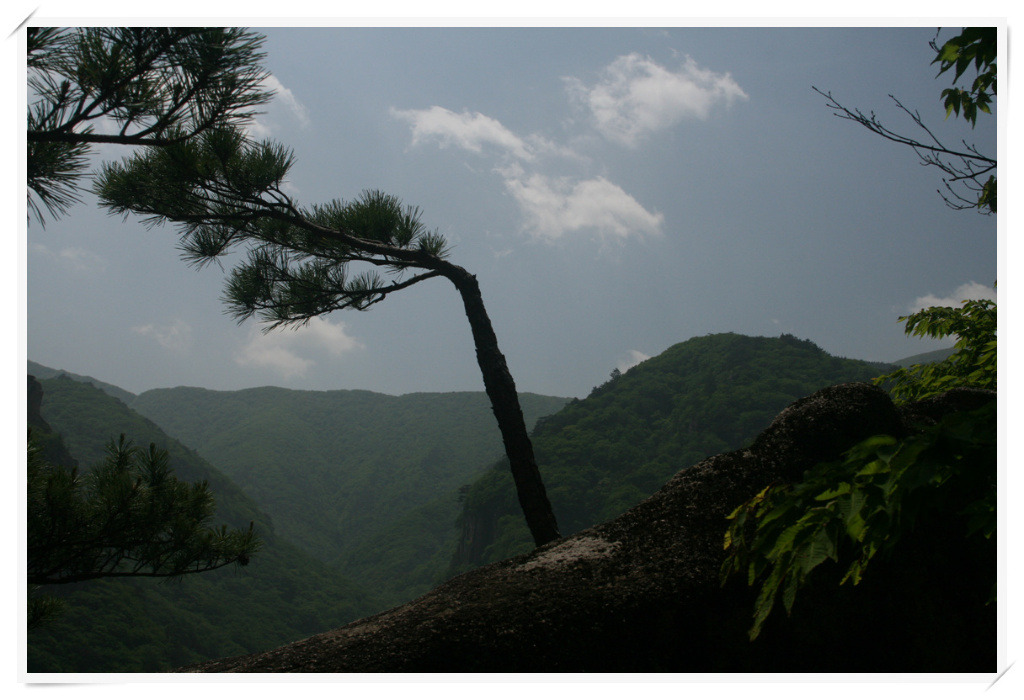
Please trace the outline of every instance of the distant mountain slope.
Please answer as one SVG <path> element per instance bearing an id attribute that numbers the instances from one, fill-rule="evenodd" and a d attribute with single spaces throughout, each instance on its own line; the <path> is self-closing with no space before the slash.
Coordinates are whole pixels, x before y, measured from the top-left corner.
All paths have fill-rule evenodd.
<path id="1" fill-rule="evenodd" d="M 50 465 L 75 468 L 79 466 L 77 460 L 70 454 L 61 436 L 42 418 L 41 409 L 43 394 L 42 386 L 34 375 L 28 375 L 27 392 L 27 426 L 34 443 L 40 449 L 43 460 Z"/>
<path id="2" fill-rule="evenodd" d="M 180 581 L 134 580 L 103 580 L 81 584 L 50 587 L 52 593 L 68 600 L 67 610 L 57 621 L 28 635 L 28 671 L 33 672 L 88 672 L 165 671 L 191 661 L 265 649 L 365 616 L 384 607 L 381 601 L 274 534 L 269 518 L 227 477 L 192 451 L 166 435 L 152 423 L 103 391 L 65 377 L 39 380 L 43 389 L 41 416 L 61 437 L 83 469 L 101 460 L 105 443 L 123 432 L 138 445 L 154 444 L 168 450 L 175 475 L 186 480 L 207 480 L 218 504 L 214 522 L 246 527 L 253 520 L 265 546 L 247 566 L 187 576 Z"/>
<path id="3" fill-rule="evenodd" d="M 708 456 L 741 447 L 767 425 L 780 410 L 792 402 L 828 385 L 868 380 L 893 368 L 889 365 L 832 357 L 811 342 L 786 335 L 779 338 L 718 334 L 694 338 L 674 346 L 595 389 L 587 399 L 572 402 L 560 412 L 539 422 L 532 437 L 538 461 L 563 536 L 620 514 L 657 490 L 670 476 Z M 467 489 L 460 518 L 462 532 L 451 571 L 459 571 L 529 550 L 532 544 L 517 505 L 507 465 L 501 461 Z"/>
<path id="4" fill-rule="evenodd" d="M 218 502 L 217 517 L 233 527 L 247 527 L 252 520 L 262 532 L 272 532 L 271 521 L 234 482 L 189 448 L 168 436 L 152 421 L 142 416 L 106 392 L 92 385 L 73 379 L 67 373 L 60 377 L 39 380 L 44 392 L 41 414 L 55 431 L 61 434 L 68 449 L 82 467 L 89 467 L 105 459 L 107 443 L 123 433 L 137 445 L 145 447 L 152 443 L 169 452 L 172 467 L 179 478 L 190 481 L 206 480 Z"/>
<path id="5" fill-rule="evenodd" d="M 942 361 L 956 350 L 955 348 L 947 348 L 919 354 L 893 361 L 892 364 L 901 367 L 908 367 L 915 364 L 923 364 Z"/>
<path id="6" fill-rule="evenodd" d="M 115 385 L 101 381 L 89 376 L 75 374 L 62 369 L 54 369 L 29 360 L 28 365 L 28 374 L 33 375 L 40 379 L 50 379 L 65 374 L 74 380 L 92 385 L 130 406 L 136 395 Z"/>
<path id="7" fill-rule="evenodd" d="M 279 535 L 359 581 L 371 581 L 385 589 L 424 592 L 445 571 L 446 557 L 436 556 L 439 543 L 452 541 L 458 508 L 453 492 L 475 477 L 502 453 L 501 438 L 484 392 L 424 393 L 394 396 L 364 391 L 300 391 L 269 387 L 237 391 L 216 391 L 182 387 L 147 391 L 135 398 L 132 407 L 196 450 L 230 476 L 272 516 Z M 568 399 L 523 393 L 521 401 L 528 426 L 563 407 Z M 436 562 L 424 570 L 427 559 Z"/>

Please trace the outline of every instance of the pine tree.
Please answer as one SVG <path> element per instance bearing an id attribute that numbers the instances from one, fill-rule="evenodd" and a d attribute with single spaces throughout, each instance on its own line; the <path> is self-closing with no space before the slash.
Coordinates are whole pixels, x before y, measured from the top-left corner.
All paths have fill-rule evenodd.
<path id="1" fill-rule="evenodd" d="M 209 130 L 242 124 L 255 114 L 254 108 L 268 101 L 273 93 L 263 88 L 268 74 L 261 66 L 263 37 L 247 30 L 232 28 L 91 27 L 87 28 L 28 27 L 27 34 L 28 113 L 27 118 L 27 177 L 30 210 L 42 224 L 44 207 L 55 218 L 65 214 L 79 199 L 92 147 L 102 144 L 157 148 L 184 143 Z M 31 433 L 28 448 L 28 542 L 29 626 L 35 626 L 60 611 L 59 599 L 38 595 L 40 586 L 123 576 L 175 577 L 215 569 L 233 563 L 245 565 L 260 545 L 250 525 L 249 531 L 206 528 L 205 522 L 213 515 L 214 501 L 205 484 L 180 483 L 170 472 L 165 451 L 140 451 L 123 438 L 110 446 L 108 460 L 83 475 L 74 466 L 47 463 Z"/>
<path id="2" fill-rule="evenodd" d="M 140 152 L 120 162 L 104 165 L 94 191 L 110 213 L 140 215 L 147 225 L 177 224 L 185 259 L 200 267 L 239 247 L 247 254 L 230 273 L 224 298 L 239 321 L 256 316 L 272 327 L 306 322 L 315 317 L 342 309 L 366 310 L 394 293 L 439 276 L 450 281 L 460 294 L 475 343 L 477 359 L 502 437 L 526 521 L 538 546 L 560 537 L 536 461 L 514 384 L 487 313 L 476 276 L 449 261 L 447 243 L 438 232 L 425 229 L 417 209 L 403 206 L 398 198 L 378 191 L 366 192 L 352 202 L 338 200 L 301 208 L 281 187 L 295 159 L 288 149 L 271 141 L 253 142 L 239 128 L 210 129 L 194 139 Z"/>
<path id="3" fill-rule="evenodd" d="M 50 464 L 43 459 L 40 447 L 30 430 L 27 455 L 27 551 L 29 598 L 29 626 L 34 627 L 60 610 L 60 602 L 50 596 L 35 596 L 39 586 L 121 577 L 150 577 L 171 578 L 213 570 L 235 563 L 245 566 L 260 546 L 252 525 L 246 530 L 207 527 L 216 506 L 205 482 L 191 483 L 179 481 L 170 470 L 167 452 L 150 445 L 148 451 L 137 448 L 122 434 L 117 442 L 111 441 L 105 461 L 82 474 L 76 467 Z"/>
<path id="4" fill-rule="evenodd" d="M 273 93 L 262 88 L 267 72 L 260 67 L 262 36 L 238 28 L 156 27 L 95 27 L 68 29 L 30 26 L 27 30 L 28 116 L 27 143 L 27 179 L 30 192 L 29 205 L 38 222 L 43 223 L 42 207 L 54 218 L 65 214 L 78 199 L 93 145 L 158 146 L 180 142 L 212 128 L 241 123 L 253 115 L 253 108 L 271 99 Z"/>

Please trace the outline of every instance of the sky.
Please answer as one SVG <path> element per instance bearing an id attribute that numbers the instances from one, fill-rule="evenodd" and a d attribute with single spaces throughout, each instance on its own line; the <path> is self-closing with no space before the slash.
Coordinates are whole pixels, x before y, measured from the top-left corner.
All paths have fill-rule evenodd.
<path id="1" fill-rule="evenodd" d="M 898 317 L 925 306 L 996 297 L 997 218 L 950 210 L 939 197 L 940 173 L 922 166 L 914 153 L 833 115 L 815 86 L 849 107 L 873 112 L 894 131 L 924 137 L 888 95 L 917 111 L 940 140 L 996 154 L 998 108 L 971 130 L 963 120 L 945 119 L 939 92 L 949 84 L 931 64 L 936 22 L 924 18 L 919 26 L 811 27 L 366 28 L 261 26 L 275 98 L 249 129 L 254 136 L 284 143 L 295 153 L 287 191 L 302 204 L 353 199 L 366 189 L 381 189 L 420 209 L 424 223 L 451 242 L 451 261 L 476 274 L 502 350 L 520 391 L 581 398 L 609 377 L 692 337 L 724 332 L 776 337 L 784 332 L 811 340 L 832 355 L 886 362 L 952 344 L 906 337 Z M 88 197 L 60 221 L 29 222 L 25 233 L 27 359 L 106 381 L 133 392 L 184 385 L 226 390 L 268 385 L 311 390 L 362 389 L 393 394 L 483 390 L 468 325 L 456 290 L 444 279 L 431 279 L 394 295 L 367 312 L 335 312 L 300 328 L 263 333 L 255 320 L 237 325 L 220 299 L 232 258 L 196 271 L 180 259 L 174 227 L 148 229 L 136 220 L 109 216 Z M 129 151 L 109 146 L 97 156 L 118 159 Z"/>

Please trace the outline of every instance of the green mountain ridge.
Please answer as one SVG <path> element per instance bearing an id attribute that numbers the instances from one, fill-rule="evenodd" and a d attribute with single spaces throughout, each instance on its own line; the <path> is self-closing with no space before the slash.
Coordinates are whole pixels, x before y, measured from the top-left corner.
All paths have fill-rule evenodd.
<path id="1" fill-rule="evenodd" d="M 211 658 L 267 649 L 417 597 L 452 574 L 532 548 L 517 505 L 488 401 L 482 392 L 421 393 L 396 396 L 365 391 L 300 391 L 269 387 L 227 392 L 185 387 L 153 390 L 134 395 L 84 376 L 91 386 L 32 363 L 44 386 L 43 414 L 82 464 L 94 464 L 106 440 L 123 431 L 140 444 L 168 445 L 180 478 L 207 478 L 219 505 L 216 521 L 243 526 L 253 519 L 269 544 L 246 569 L 214 572 L 159 586 L 108 580 L 69 592 L 69 614 L 53 628 L 30 639 L 31 670 L 156 670 Z M 718 334 L 690 339 L 606 382 L 582 400 L 522 394 L 522 401 L 548 491 L 564 535 L 615 516 L 657 490 L 673 474 L 707 457 L 742 445 L 792 401 L 830 384 L 868 380 L 893 366 L 832 357 L 808 340 Z M 140 615 L 146 618 L 128 635 L 123 627 Z"/>
<path id="2" fill-rule="evenodd" d="M 137 395 L 113 384 L 105 382 L 86 375 L 80 375 L 61 369 L 54 369 L 28 359 L 28 373 L 39 378 L 50 378 L 65 374 L 76 380 L 92 384 L 97 387 L 130 405 Z M 956 348 L 946 348 L 917 354 L 886 362 L 870 362 L 879 366 L 894 365 L 901 367 L 906 367 L 916 363 L 921 363 L 937 361 L 943 359 L 953 352 Z M 179 386 L 174 389 L 191 389 L 200 387 Z M 267 386 L 253 389 L 276 389 L 281 387 Z M 391 395 L 368 391 L 367 393 L 386 396 Z M 362 390 L 349 390 L 357 392 Z"/>
<path id="3" fill-rule="evenodd" d="M 693 338 L 673 346 L 594 389 L 586 399 L 569 403 L 561 412 L 539 422 L 533 434 L 534 449 L 563 536 L 615 517 L 653 493 L 674 474 L 710 456 L 737 449 L 757 435 L 787 405 L 828 385 L 869 380 L 895 368 L 891 365 L 833 357 L 810 342 L 786 334 L 778 338 L 752 337 L 726 333 Z M 533 545 L 518 509 L 507 465 L 501 460 L 466 490 L 460 520 L 461 533 L 449 575 L 528 551 Z"/>
<path id="4" fill-rule="evenodd" d="M 941 361 L 956 351 L 956 348 L 951 347 L 918 354 L 917 354 L 894 361 L 892 364 L 902 367 L 908 367 L 915 364 L 924 364 Z"/>

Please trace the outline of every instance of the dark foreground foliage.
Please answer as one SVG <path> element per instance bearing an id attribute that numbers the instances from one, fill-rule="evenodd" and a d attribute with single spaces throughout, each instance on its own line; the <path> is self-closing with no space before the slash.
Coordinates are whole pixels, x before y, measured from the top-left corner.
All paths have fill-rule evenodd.
<path id="1" fill-rule="evenodd" d="M 786 612 L 791 613 L 798 590 L 805 586 L 810 574 L 829 559 L 844 569 L 839 583 L 859 584 L 876 555 L 890 555 L 924 521 L 937 518 L 960 527 L 959 537 L 972 536 L 968 541 L 993 540 L 996 530 L 996 461 L 997 313 L 994 301 L 965 300 L 960 307 L 930 307 L 901 318 L 908 334 L 938 338 L 957 336 L 954 352 L 940 361 L 911 365 L 875 379 L 876 385 L 887 386 L 898 405 L 931 399 L 950 391 L 980 390 L 991 399 L 976 409 L 943 416 L 938 422 L 926 409 L 916 419 L 916 432 L 909 435 L 886 433 L 871 436 L 851 448 L 840 461 L 819 463 L 797 484 L 770 485 L 729 514 L 732 522 L 724 537 L 727 557 L 722 568 L 723 582 L 733 574 L 746 574 L 748 585 L 760 585 L 750 636 L 756 639 L 780 592 Z M 995 599 L 995 581 L 989 602 Z"/>
<path id="2" fill-rule="evenodd" d="M 111 441 L 106 459 L 81 475 L 76 467 L 47 463 L 29 430 L 27 460 L 27 561 L 30 592 L 43 585 L 68 584 L 104 578 L 173 578 L 210 571 L 235 563 L 246 566 L 261 544 L 251 522 L 248 530 L 209 527 L 216 506 L 205 482 L 191 483 L 179 481 L 170 471 L 167 452 L 151 445 L 148 451 L 139 450 L 122 434 L 117 442 Z M 53 616 L 60 606 L 54 598 L 29 596 L 28 623 L 30 630 Z"/>

